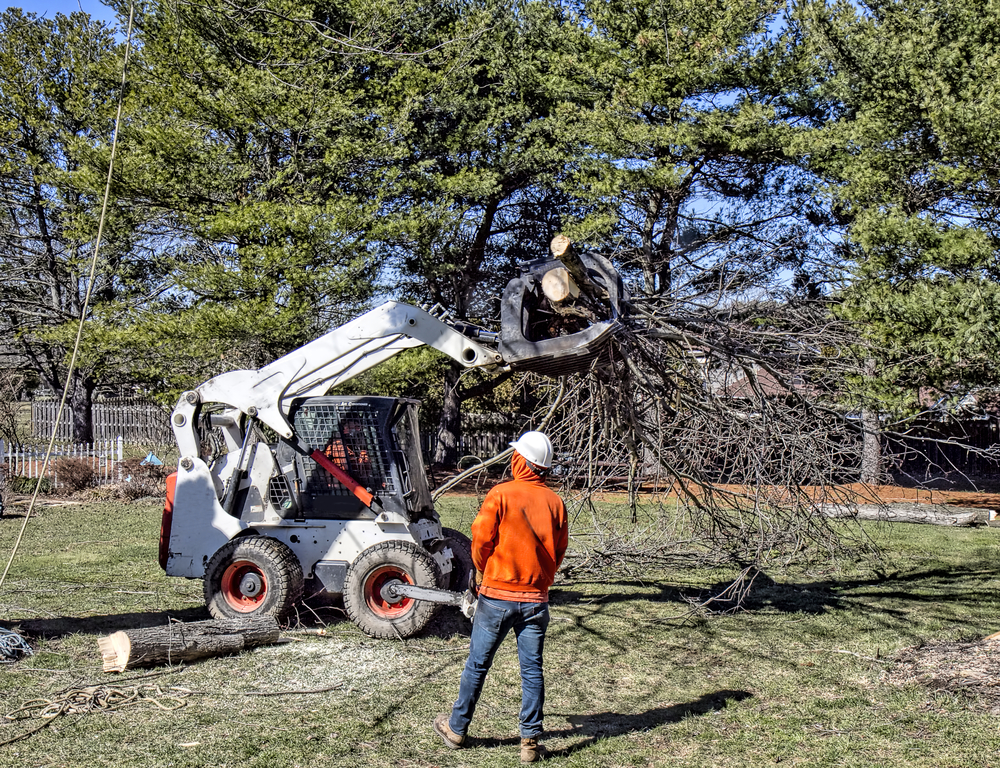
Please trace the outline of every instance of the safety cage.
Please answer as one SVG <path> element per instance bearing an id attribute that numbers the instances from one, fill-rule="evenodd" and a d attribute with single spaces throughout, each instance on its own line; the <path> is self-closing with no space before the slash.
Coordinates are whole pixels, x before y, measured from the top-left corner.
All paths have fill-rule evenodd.
<path id="1" fill-rule="evenodd" d="M 433 508 L 420 452 L 417 418 L 418 401 L 386 397 L 341 397 L 323 396 L 293 401 L 289 417 L 300 443 L 319 450 L 379 500 L 382 506 L 415 519 Z M 271 478 L 268 490 L 269 501 L 284 518 L 362 519 L 373 514 L 353 493 L 315 461 L 287 440 L 277 444 L 276 459 L 283 471 Z"/>

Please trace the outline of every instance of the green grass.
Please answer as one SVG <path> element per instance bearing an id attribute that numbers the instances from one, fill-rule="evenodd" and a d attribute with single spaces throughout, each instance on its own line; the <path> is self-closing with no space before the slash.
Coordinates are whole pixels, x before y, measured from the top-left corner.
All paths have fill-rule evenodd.
<path id="1" fill-rule="evenodd" d="M 979 639 L 1000 629 L 1000 530 L 897 525 L 871 529 L 887 552 L 882 562 L 798 569 L 759 580 L 743 612 L 709 618 L 690 616 L 686 599 L 734 576 L 727 571 L 671 571 L 643 580 L 580 576 L 560 581 L 552 594 L 552 621 L 546 645 L 548 764 L 562 766 L 1000 766 L 1000 731 L 990 701 L 891 682 L 896 653 L 910 646 Z M 44 506 L 32 520 L 0 597 L 0 625 L 17 628 L 30 639 L 36 655 L 0 669 L 3 712 L 11 712 L 33 699 L 56 699 L 67 689 L 100 683 L 142 689 L 149 699 L 118 710 L 62 715 L 30 737 L 0 748 L 0 766 L 406 766 L 508 766 L 517 764 L 518 671 L 513 641 L 501 648 L 477 711 L 470 750 L 446 750 L 430 728 L 431 719 L 454 701 L 469 629 L 455 614 L 441 614 L 423 636 L 404 642 L 370 640 L 331 608 L 316 610 L 328 625 L 325 637 L 289 634 L 289 643 L 177 668 L 103 674 L 96 639 L 115 630 L 205 618 L 200 582 L 166 578 L 156 565 L 159 506 L 139 503 Z M 439 505 L 446 524 L 467 531 L 475 513 L 474 499 L 448 498 Z M 5 564 L 22 519 L 0 518 L 0 556 Z M 34 718 L 0 724 L 0 742 L 42 724 Z M 291 693 L 333 686 L 337 689 L 317 694 Z"/>

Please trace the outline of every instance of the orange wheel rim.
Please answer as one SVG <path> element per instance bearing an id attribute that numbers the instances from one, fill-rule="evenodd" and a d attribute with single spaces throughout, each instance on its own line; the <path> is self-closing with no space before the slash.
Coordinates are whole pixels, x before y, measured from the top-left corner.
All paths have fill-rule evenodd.
<path id="1" fill-rule="evenodd" d="M 252 562 L 243 560 L 232 563 L 224 571 L 221 581 L 221 592 L 228 605 L 236 611 L 242 613 L 250 613 L 257 609 L 265 600 L 268 590 L 266 577 L 258 565 Z"/>
<path id="2" fill-rule="evenodd" d="M 383 598 L 381 592 L 383 587 L 391 581 L 397 581 L 407 584 L 414 584 L 413 580 L 405 571 L 395 566 L 383 566 L 368 574 L 363 589 L 365 602 L 373 614 L 383 618 L 396 618 L 408 612 L 415 601 L 411 598 L 402 598 L 398 603 L 391 603 Z"/>

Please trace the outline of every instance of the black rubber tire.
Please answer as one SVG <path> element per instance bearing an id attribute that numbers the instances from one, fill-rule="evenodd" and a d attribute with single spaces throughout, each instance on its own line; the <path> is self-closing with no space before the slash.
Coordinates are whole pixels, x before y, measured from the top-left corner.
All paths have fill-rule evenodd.
<path id="1" fill-rule="evenodd" d="M 345 581 L 343 599 L 347 615 L 366 634 L 377 639 L 408 638 L 420 632 L 431 619 L 437 607 L 435 603 L 407 598 L 396 604 L 388 604 L 380 598 L 381 586 L 389 580 L 396 578 L 423 587 L 437 587 L 438 570 L 432 556 L 425 550 L 411 542 L 400 540 L 387 540 L 364 550 L 351 565 Z"/>
<path id="2" fill-rule="evenodd" d="M 209 561 L 204 579 L 205 602 L 211 615 L 217 619 L 271 616 L 281 623 L 290 616 L 296 603 L 301 599 L 303 590 L 303 574 L 299 560 L 288 546 L 277 540 L 260 536 L 248 536 L 232 540 L 217 551 Z M 241 591 L 241 582 L 249 576 L 263 587 L 263 591 L 257 596 L 245 596 Z"/>
<path id="3" fill-rule="evenodd" d="M 464 591 L 468 588 L 471 575 L 474 569 L 474 565 L 471 552 L 472 543 L 468 536 L 461 532 L 454 529 L 443 528 L 444 544 L 451 548 L 454 555 L 451 572 L 448 577 L 448 583 L 441 587 L 454 591 Z"/>

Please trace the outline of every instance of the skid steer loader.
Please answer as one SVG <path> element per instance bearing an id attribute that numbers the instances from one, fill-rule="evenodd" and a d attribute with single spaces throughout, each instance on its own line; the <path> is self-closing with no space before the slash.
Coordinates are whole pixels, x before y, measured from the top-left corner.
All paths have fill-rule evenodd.
<path id="1" fill-rule="evenodd" d="M 581 256 L 592 304 L 586 311 L 566 312 L 564 305 L 578 300 L 571 291 L 547 290 L 555 275 L 565 282 L 560 261 L 543 260 L 525 265 L 503 293 L 500 334 L 449 320 L 446 313 L 389 301 L 262 368 L 227 372 L 182 395 L 170 418 L 180 452 L 177 471 L 169 477 L 160 535 L 159 562 L 168 575 L 203 579 L 206 604 L 215 618 L 267 615 L 289 621 L 304 591 L 341 596 L 348 616 L 366 633 L 377 638 L 410 637 L 426 625 L 439 603 L 459 605 L 472 565 L 469 540 L 463 533 L 443 527 L 433 505 L 421 455 L 416 401 L 394 397 L 330 397 L 328 391 L 406 349 L 428 344 L 467 367 L 511 367 L 555 376 L 582 369 L 603 353 L 618 326 L 627 299 L 617 273 L 603 258 Z"/>

